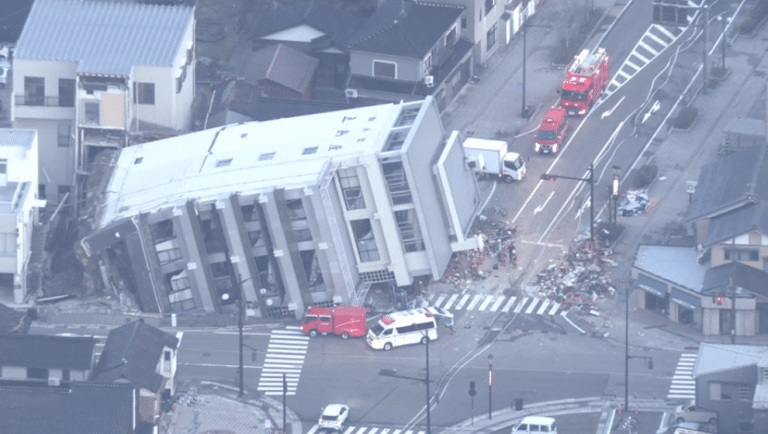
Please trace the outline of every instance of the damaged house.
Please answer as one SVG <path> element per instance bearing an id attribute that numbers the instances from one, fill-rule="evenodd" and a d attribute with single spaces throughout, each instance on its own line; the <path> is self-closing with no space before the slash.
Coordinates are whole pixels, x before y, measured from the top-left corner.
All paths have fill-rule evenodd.
<path id="1" fill-rule="evenodd" d="M 244 295 L 250 313 L 259 316 L 300 316 L 309 305 L 341 303 L 360 306 L 371 284 L 394 288 L 408 286 L 420 277 L 440 278 L 453 252 L 478 248 L 478 239 L 466 236 L 481 204 L 475 174 L 467 167 L 457 133 L 446 136 L 435 101 L 430 97 L 422 101 L 380 105 L 270 121 L 235 124 L 126 148 L 102 162 L 107 168 L 98 194 L 94 194 L 89 218 L 94 230 L 80 242 L 87 254 L 98 259 L 106 289 L 133 293 L 142 310 L 149 312 L 218 312 Z"/>

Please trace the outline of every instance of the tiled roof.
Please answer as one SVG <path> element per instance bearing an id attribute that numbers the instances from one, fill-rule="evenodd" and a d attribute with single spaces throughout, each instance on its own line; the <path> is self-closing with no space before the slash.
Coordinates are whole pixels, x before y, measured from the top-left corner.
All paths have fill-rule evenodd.
<path id="1" fill-rule="evenodd" d="M 135 65 L 171 66 L 181 48 L 182 40 L 194 17 L 194 7 L 146 5 L 133 3 L 78 1 L 74 0 L 36 0 L 33 6 L 16 47 L 15 59 L 56 60 L 78 62 L 78 73 L 118 76 L 130 76 Z"/>
<path id="2" fill-rule="evenodd" d="M 762 201 L 758 203 L 749 203 L 732 211 L 718 215 L 710 219 L 706 237 L 702 247 L 707 248 L 713 245 L 754 230 L 756 230 L 768 235 L 768 203 Z"/>
<path id="3" fill-rule="evenodd" d="M 93 362 L 95 341 L 94 337 L 80 336 L 68 336 L 36 335 L 32 334 L 24 335 L 14 334 L 10 335 L 0 335 L 0 366 L 10 366 L 36 368 L 90 370 Z"/>
<path id="4" fill-rule="evenodd" d="M 350 38 L 365 22 L 364 18 L 353 13 L 336 8 L 322 1 L 312 0 L 300 0 L 287 4 L 281 4 L 279 8 L 262 14 L 252 26 L 251 38 L 259 38 L 304 24 L 308 25 L 326 34 L 323 40 L 323 44 L 319 44 L 313 48 L 321 49 L 331 45 L 343 50 L 348 44 Z"/>
<path id="5" fill-rule="evenodd" d="M 426 93 L 424 87 L 418 82 L 391 79 L 374 77 L 356 74 L 351 74 L 348 83 L 346 87 L 353 89 L 365 89 L 400 94 L 424 96 Z"/>
<path id="6" fill-rule="evenodd" d="M 760 296 L 764 298 L 768 298 L 768 273 L 745 264 L 738 262 L 730 262 L 707 270 L 702 287 L 702 293 L 709 295 L 717 295 L 722 294 L 730 288 L 731 284 L 752 294 Z M 742 293 L 737 290 L 737 294 Z"/>
<path id="7" fill-rule="evenodd" d="M 16 43 L 22 31 L 24 24 L 32 6 L 34 0 L 3 0 L 0 12 L 0 42 L 11 43 Z"/>
<path id="8" fill-rule="evenodd" d="M 246 63 L 242 75 L 247 83 L 256 84 L 261 80 L 266 79 L 278 84 L 303 95 L 311 83 L 319 61 L 315 58 L 305 54 L 284 44 L 279 44 L 254 52 Z"/>
<path id="9" fill-rule="evenodd" d="M 697 260 L 698 254 L 692 247 L 662 246 L 651 245 L 639 245 L 633 266 L 661 278 L 696 292 L 700 291 L 707 270 L 707 266 L 699 265 Z"/>
<path id="10" fill-rule="evenodd" d="M 0 381 L 0 431 L 5 433 L 44 434 L 84 434 L 88 433 L 111 434 L 122 434 L 133 432 L 134 416 L 134 392 L 129 384 L 98 384 L 87 382 L 74 382 L 63 384 L 59 387 L 48 387 L 46 383 L 34 385 L 30 383 L 25 387 L 18 387 L 19 381 Z"/>
<path id="11" fill-rule="evenodd" d="M 768 347 L 762 346 L 723 344 L 715 344 L 702 342 L 700 346 L 697 358 L 692 373 L 693 377 L 709 374 L 727 371 L 733 369 L 756 365 L 764 357 L 768 354 Z"/>
<path id="12" fill-rule="evenodd" d="M 92 374 L 91 380 L 98 382 L 112 382 L 123 379 L 128 381 L 135 386 L 157 392 L 162 385 L 163 377 L 156 372 L 157 366 L 163 355 L 164 347 L 176 348 L 178 342 L 177 338 L 157 328 L 147 324 L 143 320 L 139 320 L 111 330 L 97 365 Z"/>
<path id="13" fill-rule="evenodd" d="M 350 44 L 350 49 L 367 52 L 400 56 L 423 58 L 450 28 L 464 11 L 463 6 L 441 4 L 408 0 L 388 0 L 377 9 L 368 21 L 352 38 Z M 456 40 L 460 36 L 457 30 Z"/>

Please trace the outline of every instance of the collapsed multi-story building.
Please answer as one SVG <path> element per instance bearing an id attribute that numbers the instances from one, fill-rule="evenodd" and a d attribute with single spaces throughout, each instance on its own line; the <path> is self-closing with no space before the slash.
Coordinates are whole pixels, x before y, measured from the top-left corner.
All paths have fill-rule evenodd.
<path id="1" fill-rule="evenodd" d="M 255 316 L 301 315 L 308 305 L 328 303 L 359 304 L 372 285 L 404 287 L 423 277 L 440 278 L 453 252 L 477 248 L 480 240 L 468 234 L 482 203 L 475 175 L 466 164 L 458 133 L 446 134 L 433 98 L 421 101 L 381 105 L 277 120 L 230 125 L 124 148 L 103 162 L 107 168 L 101 189 L 91 194 L 94 205 L 90 218 L 94 231 L 81 241 L 86 253 L 97 256 L 105 286 L 133 291 L 142 310 L 152 312 L 220 311 L 223 305 L 236 302 L 241 293 Z"/>

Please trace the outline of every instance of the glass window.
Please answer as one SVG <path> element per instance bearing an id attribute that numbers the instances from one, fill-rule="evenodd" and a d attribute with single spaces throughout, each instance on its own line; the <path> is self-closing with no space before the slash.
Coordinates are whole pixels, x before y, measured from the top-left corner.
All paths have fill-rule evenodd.
<path id="1" fill-rule="evenodd" d="M 153 105 L 155 104 L 155 83 L 134 83 L 134 101 L 138 103 L 138 104 Z"/>
<path id="2" fill-rule="evenodd" d="M 408 181 L 402 162 L 399 160 L 384 160 L 382 163 L 382 168 L 389 192 L 391 201 L 393 205 L 407 204 L 412 202 Z"/>
<path id="3" fill-rule="evenodd" d="M 496 40 L 497 26 L 495 23 L 492 28 L 487 32 L 486 50 L 487 50 L 491 48 L 496 44 Z"/>
<path id="4" fill-rule="evenodd" d="M 0 174 L 7 174 L 7 160 L 5 159 L 0 159 Z"/>
<path id="5" fill-rule="evenodd" d="M 423 251 L 425 247 L 415 211 L 416 210 L 408 210 L 396 211 L 395 216 L 403 245 L 406 252 Z"/>
<path id="6" fill-rule="evenodd" d="M 758 250 L 754 249 L 741 249 L 743 250 L 735 249 L 735 260 L 738 261 L 759 261 L 759 254 Z M 724 251 L 725 255 L 725 260 L 734 260 L 733 257 L 734 255 L 731 254 L 734 250 L 730 249 L 727 249 Z"/>
<path id="7" fill-rule="evenodd" d="M 486 0 L 485 3 L 485 11 L 486 15 L 492 10 L 496 3 L 496 0 Z"/>
<path id="8" fill-rule="evenodd" d="M 85 119 L 86 123 L 94 124 L 99 125 L 100 123 L 100 118 L 99 101 L 88 101 L 84 103 L 85 113 Z"/>
<path id="9" fill-rule="evenodd" d="M 45 102 L 45 94 L 44 77 L 25 77 L 25 105 L 43 106 Z"/>
<path id="10" fill-rule="evenodd" d="M 362 262 L 378 261 L 380 257 L 370 222 L 367 218 L 362 220 L 355 220 L 350 222 L 359 254 L 361 263 Z"/>
<path id="11" fill-rule="evenodd" d="M 58 124 L 58 146 L 63 147 L 69 147 L 71 143 L 71 124 Z"/>
<path id="12" fill-rule="evenodd" d="M 395 79 L 397 78 L 396 69 L 396 63 L 374 60 L 373 63 L 373 73 L 374 77 Z"/>
<path id="13" fill-rule="evenodd" d="M 454 46 L 456 42 L 456 35 L 457 31 L 456 27 L 452 27 L 451 29 L 446 36 L 445 41 L 445 43 L 446 47 L 450 48 Z"/>
<path id="14" fill-rule="evenodd" d="M 365 203 L 356 169 L 354 168 L 347 168 L 345 169 L 339 169 L 337 172 L 339 182 L 345 202 L 347 210 L 365 209 Z"/>
<path id="15" fill-rule="evenodd" d="M 59 79 L 59 107 L 74 107 L 75 93 L 75 79 Z"/>

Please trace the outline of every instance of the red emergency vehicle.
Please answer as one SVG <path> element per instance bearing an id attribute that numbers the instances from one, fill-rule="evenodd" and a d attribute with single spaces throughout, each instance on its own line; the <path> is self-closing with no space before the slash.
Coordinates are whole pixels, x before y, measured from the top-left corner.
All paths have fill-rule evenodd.
<path id="1" fill-rule="evenodd" d="M 567 120 L 567 113 L 565 109 L 561 107 L 553 107 L 548 110 L 543 119 L 536 137 L 535 146 L 536 153 L 556 153 L 563 146 L 569 126 Z"/>
<path id="2" fill-rule="evenodd" d="M 591 106 L 597 101 L 609 84 L 610 78 L 610 65 L 609 56 L 603 47 L 591 53 L 586 49 L 576 56 L 568 69 L 566 78 L 563 82 L 561 92 L 561 105 L 571 114 L 585 115 Z"/>
<path id="3" fill-rule="evenodd" d="M 319 333 L 324 335 L 331 333 L 338 335 L 345 339 L 351 337 L 364 336 L 367 331 L 367 309 L 364 307 L 342 306 L 334 307 L 309 307 L 301 321 L 302 333 L 315 337 Z"/>

